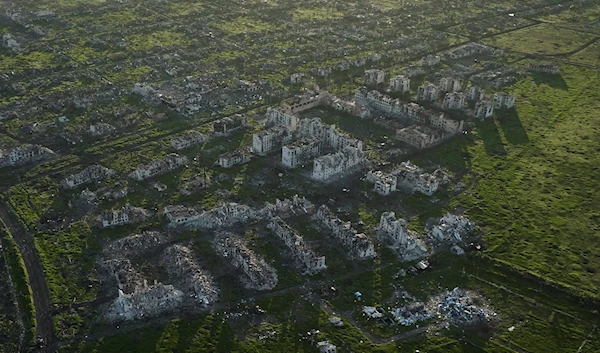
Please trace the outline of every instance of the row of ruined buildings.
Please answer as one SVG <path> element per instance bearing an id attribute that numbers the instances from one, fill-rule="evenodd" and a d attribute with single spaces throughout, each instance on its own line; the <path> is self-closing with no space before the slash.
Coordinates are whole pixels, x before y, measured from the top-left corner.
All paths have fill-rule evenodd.
<path id="1" fill-rule="evenodd" d="M 374 184 L 373 190 L 380 195 L 386 196 L 396 191 L 403 190 L 411 193 L 416 192 L 431 196 L 438 190 L 439 186 L 448 182 L 448 177 L 446 173 L 440 169 L 436 169 L 433 173 L 426 173 L 419 167 L 409 161 L 405 161 L 388 173 L 378 170 L 373 170 L 368 172 L 365 179 L 368 182 Z"/>
<path id="2" fill-rule="evenodd" d="M 26 164 L 39 162 L 51 158 L 56 154 L 53 151 L 46 147 L 40 145 L 26 144 L 28 145 L 19 146 L 6 151 L 0 149 L 0 167 L 18 166 Z"/>

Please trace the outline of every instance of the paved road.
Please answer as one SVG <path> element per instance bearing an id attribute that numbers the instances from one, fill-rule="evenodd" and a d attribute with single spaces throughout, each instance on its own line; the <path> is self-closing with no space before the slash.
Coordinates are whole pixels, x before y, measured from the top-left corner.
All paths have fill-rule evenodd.
<path id="1" fill-rule="evenodd" d="M 36 252 L 32 236 L 25 230 L 21 224 L 15 217 L 4 200 L 0 200 L 0 216 L 11 232 L 22 255 L 26 269 L 28 273 L 35 308 L 36 330 L 37 336 L 43 339 L 46 345 L 37 351 L 45 353 L 55 352 L 58 348 L 54 337 L 52 314 L 52 305 L 49 291 L 41 262 Z"/>

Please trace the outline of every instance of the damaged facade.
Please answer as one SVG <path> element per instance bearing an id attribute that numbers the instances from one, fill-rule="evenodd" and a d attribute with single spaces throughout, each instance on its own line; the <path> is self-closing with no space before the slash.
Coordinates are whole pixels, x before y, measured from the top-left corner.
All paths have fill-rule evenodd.
<path id="1" fill-rule="evenodd" d="M 369 240 L 365 234 L 361 233 L 360 234 L 352 227 L 351 222 L 344 222 L 333 214 L 326 205 L 322 205 L 318 210 L 315 216 L 315 219 L 336 238 L 349 253 L 350 257 L 362 259 L 371 258 L 376 256 L 373 243 Z"/>
<path id="2" fill-rule="evenodd" d="M 243 147 L 232 152 L 226 153 L 219 156 L 217 162 L 218 165 L 224 168 L 229 168 L 237 164 L 242 164 L 246 163 L 250 160 L 250 156 L 248 152 Z"/>
<path id="3" fill-rule="evenodd" d="M 450 213 L 447 214 L 431 223 L 426 229 L 428 237 L 436 243 L 448 245 L 455 245 L 462 242 L 465 236 L 472 232 L 475 226 L 473 222 L 466 217 L 462 216 L 458 216 Z"/>
<path id="4" fill-rule="evenodd" d="M 178 150 L 182 150 L 190 147 L 204 143 L 208 140 L 207 136 L 196 131 L 189 131 L 171 139 L 171 145 L 174 149 Z"/>
<path id="5" fill-rule="evenodd" d="M 396 219 L 394 212 L 384 212 L 381 216 L 379 225 L 377 228 L 378 234 L 383 240 L 385 244 L 390 248 L 404 261 L 414 260 L 422 257 L 427 254 L 427 250 L 422 240 L 418 238 L 417 234 L 415 232 L 408 230 L 405 219 Z"/>
<path id="6" fill-rule="evenodd" d="M 61 185 L 66 188 L 75 188 L 81 185 L 91 183 L 102 180 L 114 174 L 114 170 L 112 170 L 97 164 L 95 164 L 86 168 L 79 173 L 70 175 L 70 176 L 62 180 Z"/>
<path id="7" fill-rule="evenodd" d="M 326 269 L 325 256 L 318 256 L 304 241 L 304 240 L 300 234 L 279 217 L 275 217 L 267 226 L 267 228 L 280 238 L 291 252 L 293 257 L 299 264 L 305 273 L 314 274 Z"/>
<path id="8" fill-rule="evenodd" d="M 240 114 L 236 114 L 230 117 L 226 117 L 213 122 L 211 126 L 212 126 L 212 131 L 215 135 L 220 136 L 224 136 L 242 128 L 247 125 L 247 117 Z"/>
<path id="9" fill-rule="evenodd" d="M 277 285 L 278 281 L 277 273 L 274 268 L 266 263 L 264 259 L 255 254 L 252 250 L 248 248 L 246 241 L 242 238 L 229 233 L 222 233 L 215 238 L 214 245 L 216 252 L 221 256 L 229 260 L 234 267 L 242 271 L 245 276 L 245 283 L 246 287 L 258 290 L 271 290 Z"/>
<path id="10" fill-rule="evenodd" d="M 7 166 L 17 166 L 45 160 L 50 158 L 56 154 L 51 149 L 38 145 L 27 144 L 29 145 L 18 146 L 12 149 L 7 152 L 0 150 L 0 167 Z"/>
<path id="11" fill-rule="evenodd" d="M 184 165 L 188 162 L 187 157 L 183 156 L 173 153 L 166 155 L 162 160 L 155 160 L 150 163 L 146 165 L 139 165 L 129 176 L 134 179 L 140 181 L 160 175 L 161 175 L 176 169 Z"/>
<path id="12" fill-rule="evenodd" d="M 261 155 L 265 155 L 272 151 L 280 148 L 284 145 L 292 141 L 292 135 L 291 131 L 287 127 L 281 126 L 275 126 L 271 128 L 254 134 L 253 137 L 253 144 L 252 149 L 254 153 Z"/>
<path id="13" fill-rule="evenodd" d="M 127 204 L 120 209 L 116 209 L 103 211 L 100 217 L 101 226 L 105 228 L 127 224 L 131 224 L 141 222 L 148 218 L 149 214 L 147 210 Z"/>

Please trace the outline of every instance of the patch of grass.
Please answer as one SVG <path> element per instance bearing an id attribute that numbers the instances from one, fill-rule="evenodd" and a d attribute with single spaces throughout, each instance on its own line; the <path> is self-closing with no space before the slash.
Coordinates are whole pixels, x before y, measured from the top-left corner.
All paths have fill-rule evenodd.
<path id="1" fill-rule="evenodd" d="M 271 31 L 276 29 L 277 27 L 274 25 L 256 18 L 242 16 L 225 22 L 214 23 L 210 24 L 227 32 L 232 35 L 240 34 L 245 33 L 255 33 Z"/>
<path id="2" fill-rule="evenodd" d="M 559 27 L 549 24 L 538 25 L 507 33 L 492 37 L 484 40 L 484 43 L 503 48 L 529 54 L 549 54 L 553 55 L 567 53 L 580 47 L 595 37 L 591 34 L 575 31 Z"/>

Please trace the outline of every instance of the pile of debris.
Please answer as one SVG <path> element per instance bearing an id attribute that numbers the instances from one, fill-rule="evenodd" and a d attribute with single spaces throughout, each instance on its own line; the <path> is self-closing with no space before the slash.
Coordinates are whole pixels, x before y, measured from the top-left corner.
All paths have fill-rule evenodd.
<path id="1" fill-rule="evenodd" d="M 162 234 L 162 233 L 154 231 L 144 231 L 143 233 L 129 236 L 117 240 L 106 246 L 105 253 L 111 254 L 114 257 L 126 257 L 135 256 L 139 254 L 145 253 L 167 242 L 167 237 Z"/>
<path id="2" fill-rule="evenodd" d="M 437 246 L 441 246 L 454 247 L 463 242 L 464 238 L 470 234 L 475 229 L 475 224 L 466 217 L 448 213 L 439 219 L 429 220 L 426 224 L 425 230 L 430 240 Z"/>
<path id="3" fill-rule="evenodd" d="M 400 308 L 395 308 L 391 311 L 394 318 L 397 322 L 404 326 L 410 326 L 420 321 L 424 321 L 429 319 L 434 316 L 427 310 L 422 302 L 415 302 Z"/>
<path id="4" fill-rule="evenodd" d="M 475 293 L 457 287 L 452 290 L 447 291 L 432 299 L 429 304 L 432 306 L 439 318 L 446 320 L 451 324 L 457 326 L 467 326 L 482 322 L 490 322 L 497 314 L 483 302 L 485 301 Z"/>

